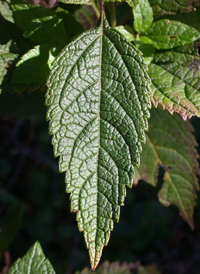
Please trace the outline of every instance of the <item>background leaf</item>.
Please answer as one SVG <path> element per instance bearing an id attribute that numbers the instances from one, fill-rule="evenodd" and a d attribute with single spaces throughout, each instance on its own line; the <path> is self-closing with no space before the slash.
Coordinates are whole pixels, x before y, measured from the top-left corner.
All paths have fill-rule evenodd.
<path id="1" fill-rule="evenodd" d="M 49 44 L 57 45 L 63 48 L 69 42 L 67 37 L 62 19 L 58 17 L 53 9 L 46 8 L 46 9 L 42 6 L 23 4 L 25 3 L 19 3 L 11 5 L 13 11 L 13 15 L 16 23 L 30 39 L 40 44 Z"/>
<path id="2" fill-rule="evenodd" d="M 18 62 L 14 71 L 10 86 L 9 85 L 9 90 L 13 92 L 19 91 L 21 92 L 27 89 L 31 89 L 31 87 L 35 86 L 35 89 L 39 88 L 46 81 L 49 74 L 51 65 L 57 55 L 60 53 L 61 49 L 60 47 L 56 47 L 50 44 L 44 45 L 39 45 L 30 50 L 24 55 L 22 56 L 20 61 Z"/>
<path id="3" fill-rule="evenodd" d="M 160 108 L 156 109 L 154 107 L 151 111 L 151 117 L 149 121 L 149 130 L 146 136 L 147 141 L 143 148 L 143 152 L 141 156 L 141 165 L 134 180 L 136 184 L 141 179 L 155 186 L 157 184 L 158 168 L 160 166 L 164 167 L 165 172 L 163 185 L 160 190 L 158 196 L 159 196 L 159 200 L 163 205 L 168 206 L 171 204 L 175 204 L 179 209 L 180 213 L 184 220 L 188 222 L 192 229 L 193 227 L 193 215 L 196 195 L 194 191 L 199 189 L 198 181 L 196 175 L 199 174 L 199 168 L 197 160 L 198 155 L 195 147 L 197 144 L 192 133 L 193 129 L 189 122 L 185 122 L 176 114 L 172 115 Z"/>
<path id="4" fill-rule="evenodd" d="M 153 41 L 153 44 L 156 49 L 169 49 L 186 44 L 188 44 L 196 40 L 200 37 L 200 32 L 195 29 L 194 28 L 180 22 L 176 21 L 171 21 L 167 19 L 165 19 L 154 22 L 151 26 L 144 34 L 145 35 Z"/>
<path id="5" fill-rule="evenodd" d="M 22 259 L 18 259 L 9 270 L 8 274 L 33 274 L 37 273 L 44 274 L 55 274 L 55 272 L 51 264 L 47 258 L 46 260 L 40 245 L 37 241 L 28 251 L 26 255 L 24 255 Z"/>
<path id="6" fill-rule="evenodd" d="M 149 0 L 140 0 L 139 4 L 134 10 L 133 8 L 134 24 L 134 28 L 137 32 L 141 33 L 146 31 L 151 25 L 153 21 L 153 11 L 148 1 Z"/>
<path id="7" fill-rule="evenodd" d="M 118 221 L 120 207 L 123 203 L 125 196 L 125 186 L 131 187 L 134 173 L 134 166 L 139 166 L 139 157 L 141 150 L 141 142 L 145 141 L 144 129 L 148 127 L 147 120 L 149 116 L 149 110 L 150 104 L 148 92 L 149 87 L 145 64 L 139 52 L 116 31 L 111 29 L 104 20 L 104 26 L 85 32 L 64 49 L 54 63 L 48 83 L 49 87 L 46 98 L 46 103 L 48 107 L 47 118 L 50 122 L 50 134 L 53 134 L 54 155 L 59 157 L 59 168 L 60 172 L 66 171 L 66 190 L 71 193 L 71 211 L 77 212 L 77 218 L 80 231 L 84 231 L 84 235 L 87 247 L 89 250 L 92 270 L 96 267 L 100 259 L 103 247 L 109 243 L 110 232 L 113 228 L 113 221 Z"/>
<path id="8" fill-rule="evenodd" d="M 171 0 L 149 0 L 150 3 L 153 9 L 153 11 L 155 15 L 174 14 L 182 12 L 190 12 L 194 10 L 196 9 L 194 8 L 200 5 L 200 4 L 198 0 L 175 0 L 177 1 Z"/>
<path id="9" fill-rule="evenodd" d="M 192 44 L 182 47 L 176 48 L 171 51 L 166 51 L 162 53 L 157 53 L 154 57 L 153 62 L 149 66 L 149 74 L 152 80 L 151 91 L 152 101 L 156 107 L 158 103 L 162 105 L 162 107 L 173 113 L 174 111 L 179 113 L 184 119 L 191 118 L 193 115 L 200 116 L 200 72 L 199 67 L 200 61 L 200 57 L 198 53 L 196 44 Z"/>

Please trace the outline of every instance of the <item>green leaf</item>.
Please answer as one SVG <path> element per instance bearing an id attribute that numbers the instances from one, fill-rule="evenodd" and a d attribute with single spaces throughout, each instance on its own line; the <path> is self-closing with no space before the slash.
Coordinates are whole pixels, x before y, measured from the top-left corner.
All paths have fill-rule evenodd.
<path id="1" fill-rule="evenodd" d="M 6 250 L 14 238 L 17 232 L 21 222 L 23 211 L 23 206 L 21 202 L 9 193 L 2 189 L 0 191 L 0 199 L 1 209 L 3 208 L 3 210 L 1 210 L 0 216 L 0 252 L 2 252 Z"/>
<path id="2" fill-rule="evenodd" d="M 198 182 L 196 174 L 199 174 L 199 169 L 197 159 L 198 155 L 195 148 L 197 144 L 192 133 L 193 129 L 190 123 L 184 121 L 176 114 L 172 115 L 160 108 L 156 109 L 154 107 L 151 111 L 151 117 L 149 121 L 149 130 L 146 134 L 146 143 L 143 147 L 143 152 L 141 156 L 141 165 L 134 180 L 136 184 L 141 179 L 155 186 L 157 183 L 158 167 L 161 166 L 165 169 L 164 182 L 158 195 L 159 196 L 159 200 L 163 205 L 168 206 L 171 204 L 175 204 L 179 209 L 180 213 L 184 220 L 188 222 L 192 229 L 193 227 L 193 214 L 196 196 L 195 191 L 199 189 Z"/>
<path id="3" fill-rule="evenodd" d="M 91 268 L 95 269 L 100 259 L 103 247 L 109 243 L 110 232 L 113 228 L 113 221 L 118 221 L 120 208 L 123 204 L 126 193 L 125 186 L 131 187 L 134 174 L 134 166 L 139 166 L 139 157 L 141 150 L 141 142 L 145 141 L 144 129 L 148 127 L 147 120 L 149 116 L 149 79 L 144 62 L 139 51 L 130 44 L 115 30 L 110 28 L 104 19 L 104 24 L 95 29 L 85 32 L 64 49 L 54 63 L 48 82 L 49 87 L 46 97 L 46 103 L 48 107 L 47 118 L 50 122 L 49 130 L 53 137 L 54 153 L 55 157 L 59 156 L 59 168 L 60 172 L 66 171 L 66 191 L 70 193 L 71 205 L 71 212 L 77 212 L 79 230 L 84 232 L 85 241 L 90 254 Z"/>
<path id="4" fill-rule="evenodd" d="M 14 23 L 14 21 L 12 11 L 9 6 L 7 2 L 5 1 L 0 1 L 0 12 L 1 14 L 6 20 L 11 22 Z"/>
<path id="5" fill-rule="evenodd" d="M 9 270 L 8 274 L 37 274 L 35 273 L 42 274 L 55 274 L 55 272 L 51 264 L 48 259 L 46 259 L 44 255 L 40 245 L 37 241 L 28 251 L 23 257 L 22 259 L 18 259 Z"/>
<path id="6" fill-rule="evenodd" d="M 194 115 L 200 117 L 200 72 L 199 67 L 200 61 L 200 57 L 195 46 L 192 44 L 180 48 L 176 48 L 172 51 L 168 51 L 161 53 L 155 55 L 153 62 L 149 66 L 149 74 L 152 80 L 151 91 L 152 101 L 156 107 L 158 103 L 172 113 L 177 112 L 181 115 L 183 119 L 191 118 Z"/>
<path id="7" fill-rule="evenodd" d="M 149 65 L 153 59 L 153 57 L 155 53 L 155 48 L 153 46 L 152 39 L 151 41 L 148 37 L 140 36 L 142 37 L 137 37 L 134 41 L 135 46 L 143 53 L 143 56 L 146 64 Z"/>
<path id="8" fill-rule="evenodd" d="M 125 263 L 122 265 L 119 264 L 119 262 L 110 263 L 107 261 L 104 262 L 104 263 L 99 266 L 95 272 L 97 274 L 131 274 L 130 269 L 130 265 L 126 263 Z M 90 274 L 95 273 L 88 268 L 86 268 L 81 271 L 81 272 L 78 271 L 74 274 Z"/>
<path id="9" fill-rule="evenodd" d="M 1 85 L 1 84 L 7 72 L 7 67 L 9 67 L 9 62 L 14 60 L 17 56 L 17 55 L 10 52 L 10 50 L 11 42 L 9 42 L 5 45 L 0 45 L 0 87 Z"/>
<path id="10" fill-rule="evenodd" d="M 58 17 L 53 9 L 45 8 L 41 6 L 24 4 L 17 4 L 11 5 L 13 12 L 15 23 L 21 28 L 28 38 L 40 44 L 48 44 L 48 43 L 56 45 L 63 47 L 69 43 L 65 30 L 64 24 L 62 19 Z"/>
<path id="11" fill-rule="evenodd" d="M 175 0 L 177 1 L 171 0 L 149 0 L 150 3 L 153 9 L 153 11 L 155 15 L 174 14 L 182 12 L 190 12 L 195 10 L 195 7 L 199 6 L 200 4 L 199 0 Z"/>
<path id="12" fill-rule="evenodd" d="M 141 33 L 146 31 L 151 25 L 153 21 L 153 11 L 148 1 L 149 0 L 140 0 L 140 2 L 136 9 L 133 9 L 134 23 L 134 28 L 137 32 Z"/>
<path id="13" fill-rule="evenodd" d="M 57 15 L 61 18 L 62 18 L 65 28 L 65 30 L 69 39 L 71 40 L 73 37 L 83 32 L 84 30 L 83 26 L 75 19 L 73 15 L 72 15 L 67 11 L 59 7 L 56 10 Z"/>
<path id="14" fill-rule="evenodd" d="M 120 25 L 120 26 L 115 27 L 115 31 L 116 30 L 122 35 L 130 42 L 132 42 L 135 38 L 134 39 L 134 34 L 133 30 L 130 26 L 126 25 L 128 26 L 124 26 Z"/>
<path id="15" fill-rule="evenodd" d="M 35 84 L 33 85 L 38 88 L 40 86 L 47 80 L 50 70 L 52 62 L 54 61 L 56 56 L 60 53 L 61 49 L 60 47 L 56 47 L 50 44 L 45 44 L 47 45 L 39 45 L 35 47 L 22 56 L 20 61 L 17 63 L 16 68 L 14 71 L 12 79 L 10 88 L 13 92 L 18 90 L 22 91 L 26 89 L 27 89 L 28 84 L 29 85 Z"/>
<path id="16" fill-rule="evenodd" d="M 143 34 L 145 35 L 153 41 L 153 44 L 156 49 L 169 49 L 186 44 L 188 44 L 196 40 L 200 37 L 200 32 L 195 29 L 194 28 L 180 22 L 176 21 L 171 21 L 167 19 L 165 19 L 154 22 L 148 30 Z"/>

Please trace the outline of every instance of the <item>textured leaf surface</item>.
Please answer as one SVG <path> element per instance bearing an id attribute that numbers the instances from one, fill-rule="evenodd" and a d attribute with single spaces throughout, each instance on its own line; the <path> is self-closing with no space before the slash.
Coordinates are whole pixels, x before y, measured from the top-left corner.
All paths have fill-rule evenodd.
<path id="1" fill-rule="evenodd" d="M 190 12 L 194 10 L 196 9 L 194 8 L 200 5 L 200 4 L 199 0 L 175 0 L 177 1 L 171 0 L 149 0 L 150 3 L 153 9 L 154 14 L 159 15 L 170 14 L 174 14 L 182 12 Z"/>
<path id="2" fill-rule="evenodd" d="M 0 86 L 2 82 L 6 73 L 6 67 L 8 66 L 8 62 L 15 59 L 17 56 L 17 55 L 10 52 L 10 48 L 11 42 L 8 42 L 8 43 L 4 45 L 0 45 Z"/>
<path id="3" fill-rule="evenodd" d="M 195 29 L 194 28 L 180 22 L 176 21 L 171 21 L 167 19 L 165 19 L 154 22 L 148 30 L 143 34 L 145 35 L 152 40 L 155 48 L 158 49 L 169 49 L 186 44 L 188 44 L 196 40 L 200 37 L 200 32 Z"/>
<path id="4" fill-rule="evenodd" d="M 28 88 L 28 86 L 34 84 L 34 86 L 38 88 L 41 85 L 47 80 L 50 70 L 52 62 L 54 61 L 56 56 L 60 53 L 61 49 L 60 47 L 56 47 L 50 44 L 46 44 L 48 45 L 39 45 L 35 47 L 22 56 L 20 61 L 17 64 L 12 77 L 10 89 L 14 92 L 15 91 L 22 91 Z"/>
<path id="5" fill-rule="evenodd" d="M 199 174 L 199 169 L 197 159 L 198 155 L 195 148 L 197 144 L 192 133 L 193 129 L 190 123 L 184 121 L 176 114 L 172 115 L 158 107 L 158 109 L 152 108 L 151 113 L 151 117 L 149 121 L 149 130 L 146 136 L 147 141 L 143 148 L 143 152 L 141 156 L 141 165 L 134 180 L 136 182 L 141 179 L 155 186 L 157 182 L 158 166 L 161 165 L 165 169 L 164 182 L 158 196 L 160 201 L 163 205 L 168 206 L 172 203 L 178 207 L 181 215 L 189 224 L 193 229 L 193 214 L 196 195 L 194 191 L 199 189 L 198 182 L 195 174 Z"/>
<path id="6" fill-rule="evenodd" d="M 58 17 L 53 9 L 45 8 L 41 6 L 24 4 L 16 4 L 11 6 L 13 11 L 14 18 L 16 23 L 30 39 L 40 44 L 47 44 L 49 43 L 61 46 L 62 47 L 68 44 L 68 40 L 62 19 Z"/>
<path id="7" fill-rule="evenodd" d="M 134 167 L 139 165 L 139 157 L 141 150 L 141 142 L 145 141 L 144 129 L 148 128 L 147 121 L 150 104 L 148 92 L 149 87 L 145 64 L 138 50 L 130 44 L 116 31 L 112 29 L 104 21 L 104 26 L 85 32 L 64 49 L 54 63 L 48 83 L 49 87 L 46 103 L 48 107 L 47 119 L 50 120 L 50 134 L 53 134 L 54 155 L 59 157 L 59 168 L 61 172 L 66 171 L 66 190 L 71 193 L 71 212 L 77 212 L 78 224 L 80 231 L 84 231 L 85 242 L 89 250 L 92 268 L 96 267 L 100 259 L 103 247 L 109 243 L 110 232 L 113 228 L 113 221 L 118 221 L 120 207 L 123 203 L 125 195 L 125 185 L 130 187 L 133 181 Z"/>
<path id="8" fill-rule="evenodd" d="M 146 31 L 151 25 L 153 21 L 153 11 L 148 1 L 149 0 L 140 0 L 139 5 L 135 8 L 137 9 L 133 9 L 134 21 L 134 28 L 136 31 L 141 33 Z"/>
<path id="9" fill-rule="evenodd" d="M 51 264 L 47 258 L 46 260 L 40 245 L 37 241 L 28 251 L 26 255 L 21 259 L 18 259 L 9 270 L 8 274 L 37 274 L 35 273 L 42 274 L 55 274 L 55 272 Z"/>
<path id="10" fill-rule="evenodd" d="M 153 61 L 149 66 L 149 74 L 151 78 L 152 82 L 151 91 L 152 101 L 156 107 L 158 103 L 164 108 L 165 108 L 172 113 L 177 111 L 185 120 L 188 116 L 190 119 L 193 115 L 200 116 L 200 72 L 199 67 L 200 61 L 200 57 L 195 46 L 196 45 L 191 44 L 183 47 L 176 48 L 172 51 L 168 51 L 161 53 L 155 55 Z"/>

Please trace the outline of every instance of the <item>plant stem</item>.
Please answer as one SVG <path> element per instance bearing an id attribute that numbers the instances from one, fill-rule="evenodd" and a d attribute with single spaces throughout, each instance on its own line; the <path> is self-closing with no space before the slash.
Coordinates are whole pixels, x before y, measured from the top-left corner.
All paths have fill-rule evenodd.
<path id="1" fill-rule="evenodd" d="M 107 2 L 109 3 L 105 3 L 105 8 L 106 16 L 111 27 L 115 27 L 116 25 L 116 14 L 115 3 L 111 2 Z"/>

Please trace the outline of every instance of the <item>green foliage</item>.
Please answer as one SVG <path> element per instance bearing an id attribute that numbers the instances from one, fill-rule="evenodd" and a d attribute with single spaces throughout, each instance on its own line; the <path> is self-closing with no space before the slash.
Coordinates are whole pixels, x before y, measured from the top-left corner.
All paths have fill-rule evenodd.
<path id="1" fill-rule="evenodd" d="M 155 55 L 152 63 L 149 67 L 149 74 L 152 80 L 152 87 L 151 85 L 153 101 L 154 105 L 161 104 L 165 108 L 172 113 L 177 112 L 185 119 L 192 117 L 193 115 L 200 116 L 200 95 L 199 91 L 200 81 L 200 72 L 198 66 L 199 66 L 200 58 L 198 54 L 196 46 L 194 44 L 190 44 L 186 46 L 176 48 L 171 51 L 166 51 Z"/>
<path id="2" fill-rule="evenodd" d="M 165 169 L 164 182 L 158 194 L 160 202 L 166 206 L 168 206 L 172 203 L 178 206 L 181 215 L 189 224 L 194 229 L 193 220 L 193 211 L 196 196 L 195 191 L 199 189 L 198 182 L 196 175 L 199 174 L 199 169 L 197 160 L 198 156 L 195 146 L 198 146 L 192 133 L 193 129 L 189 122 L 184 122 L 177 114 L 171 115 L 159 107 L 158 109 L 151 109 L 151 117 L 149 121 L 149 130 L 146 136 L 147 141 L 143 148 L 143 152 L 141 156 L 141 165 L 134 180 L 136 184 L 141 179 L 155 186 L 157 184 L 158 168 L 160 165 Z"/>
<path id="3" fill-rule="evenodd" d="M 164 181 L 158 194 L 159 200 L 165 206 L 172 204 L 177 206 L 183 219 L 193 228 L 193 217 L 196 194 L 198 188 L 197 175 L 199 171 L 197 160 L 196 143 L 192 133 L 192 128 L 189 122 L 183 121 L 194 116 L 200 117 L 200 69 L 199 43 L 194 41 L 200 38 L 200 33 L 196 28 L 196 24 L 190 25 L 173 19 L 157 18 L 153 23 L 153 14 L 171 14 L 191 10 L 197 5 L 197 1 L 168 1 L 126 0 L 127 4 L 117 3 L 116 8 L 133 12 L 133 20 L 128 17 L 124 19 L 123 25 L 116 25 L 120 19 L 113 3 L 108 4 L 103 2 L 79 0 L 64 0 L 52 9 L 38 5 L 29 4 L 16 0 L 0 1 L 0 87 L 4 92 L 17 93 L 35 91 L 35 95 L 21 94 L 29 113 L 38 114 L 36 108 L 45 97 L 37 92 L 47 90 L 46 96 L 47 116 L 55 157 L 59 157 L 59 172 L 66 172 L 66 192 L 70 193 L 71 211 L 76 213 L 79 230 L 83 232 L 90 259 L 92 270 L 98 265 L 104 245 L 108 244 L 114 221 L 119 221 L 120 208 L 124 203 L 126 192 L 126 186 L 131 187 L 142 179 L 153 186 L 157 184 L 158 169 L 161 165 L 164 169 Z M 33 266 L 32 271 L 45 271 L 42 273 L 55 273 L 50 264 L 46 261 L 39 244 L 37 242 L 25 256 L 14 264 L 8 273 L 24 273 Z M 21 213 L 18 206 L 16 210 L 9 210 L 0 225 L 4 223 L 8 230 L 2 229 L 6 240 L 2 245 L 2 251 L 8 246 L 19 226 L 18 220 Z M 102 273 L 130 273 L 129 265 L 110 264 L 106 263 L 98 271 Z M 23 107 L 12 99 L 8 99 L 13 113 L 20 112 Z M 149 130 L 145 135 L 148 125 L 150 100 L 156 108 L 160 104 L 162 108 L 152 109 Z M 138 273 L 151 273 L 141 267 Z M 1 98 L 3 103 L 9 94 L 5 93 Z M 143 150 L 140 169 L 140 154 Z M 91 273 L 86 268 L 82 273 Z M 174 112 L 178 113 L 184 120 L 175 114 L 171 116 Z M 109 26 L 105 16 L 113 27 Z M 30 103 L 27 98 L 33 98 Z M 9 230 L 9 226 L 16 227 Z"/>
<path id="4" fill-rule="evenodd" d="M 68 44 L 68 39 L 64 27 L 63 20 L 57 16 L 53 9 L 45 9 L 40 6 L 36 6 L 25 4 L 18 3 L 11 5 L 13 11 L 13 15 L 16 23 L 22 30 L 28 38 L 40 44 L 50 44 L 57 45 L 62 47 Z"/>
<path id="5" fill-rule="evenodd" d="M 33 274 L 37 273 L 44 274 L 55 274 L 55 272 L 51 264 L 47 258 L 46 260 L 40 245 L 37 241 L 29 250 L 25 256 L 21 259 L 18 259 L 9 270 L 8 274 Z"/>
<path id="6" fill-rule="evenodd" d="M 198 0 L 175 0 L 177 1 L 171 0 L 149 0 L 155 14 L 157 15 L 170 14 L 174 14 L 182 12 L 190 12 L 196 9 L 194 8 L 200 5 Z"/>
<path id="7" fill-rule="evenodd" d="M 136 9 L 133 9 L 134 23 L 134 29 L 138 32 L 145 32 L 151 25 L 153 21 L 153 12 L 151 7 L 148 1 L 149 0 L 140 0 L 140 2 Z"/>

